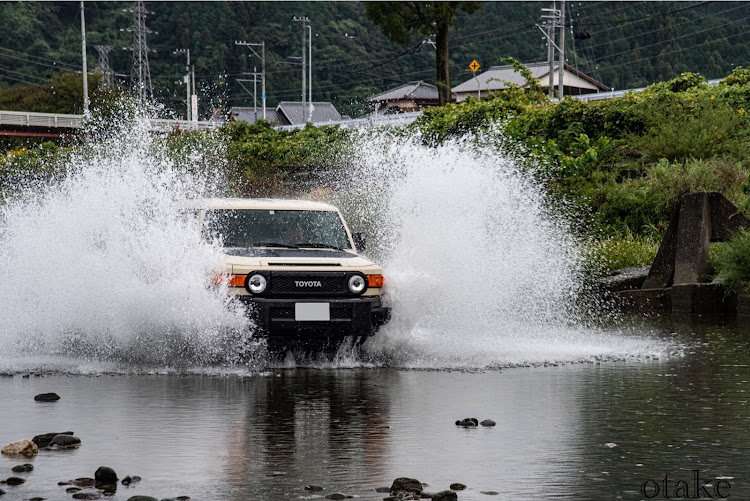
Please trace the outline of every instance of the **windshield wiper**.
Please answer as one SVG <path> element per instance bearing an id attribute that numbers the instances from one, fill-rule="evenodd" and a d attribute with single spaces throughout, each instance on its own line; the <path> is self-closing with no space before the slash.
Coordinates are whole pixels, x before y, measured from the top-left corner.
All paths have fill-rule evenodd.
<path id="1" fill-rule="evenodd" d="M 331 245 L 323 243 L 311 242 L 313 243 L 298 243 L 295 245 L 299 248 L 327 248 L 344 251 L 345 249 Z"/>
<path id="2" fill-rule="evenodd" d="M 280 243 L 274 242 L 255 242 L 257 243 L 253 243 L 250 247 L 277 247 L 284 248 L 297 249 L 298 247 L 294 245 Z"/>

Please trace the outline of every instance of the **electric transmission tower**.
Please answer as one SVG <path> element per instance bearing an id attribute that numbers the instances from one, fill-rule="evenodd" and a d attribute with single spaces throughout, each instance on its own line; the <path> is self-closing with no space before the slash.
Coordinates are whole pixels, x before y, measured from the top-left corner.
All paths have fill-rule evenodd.
<path id="1" fill-rule="evenodd" d="M 103 87 L 112 87 L 114 84 L 114 74 L 110 67 L 108 55 L 113 48 L 113 46 L 105 45 L 94 45 L 94 48 L 98 51 L 100 69 L 102 76 L 102 83 Z"/>
<path id="2" fill-rule="evenodd" d="M 141 101 L 153 98 L 153 90 L 151 82 L 150 72 L 148 58 L 149 51 L 146 40 L 146 34 L 155 33 L 146 27 L 145 20 L 147 14 L 154 14 L 145 9 L 143 0 L 138 0 L 128 11 L 134 14 L 135 22 L 134 26 L 125 30 L 134 34 L 133 44 L 130 48 L 133 52 L 133 63 L 131 73 L 131 85 L 136 94 Z"/>

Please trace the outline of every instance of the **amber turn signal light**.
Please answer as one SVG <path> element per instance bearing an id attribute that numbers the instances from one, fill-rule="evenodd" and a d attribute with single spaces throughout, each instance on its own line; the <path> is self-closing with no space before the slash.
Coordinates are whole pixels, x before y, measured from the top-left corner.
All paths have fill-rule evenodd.
<path id="1" fill-rule="evenodd" d="M 367 277 L 368 287 L 375 288 L 382 288 L 384 284 L 384 277 L 381 275 L 367 275 Z"/>
<path id="2" fill-rule="evenodd" d="M 221 285 L 226 279 L 229 287 L 244 287 L 247 275 L 217 275 L 214 281 L 216 285 Z"/>

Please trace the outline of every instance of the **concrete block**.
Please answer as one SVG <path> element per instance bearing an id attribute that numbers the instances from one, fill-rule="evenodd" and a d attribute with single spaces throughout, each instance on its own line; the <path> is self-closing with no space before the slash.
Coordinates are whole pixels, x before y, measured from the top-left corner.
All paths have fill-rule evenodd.
<path id="1" fill-rule="evenodd" d="M 675 284 L 671 289 L 671 307 L 673 312 L 680 313 L 691 313 L 705 315 L 730 315 L 735 312 L 737 303 L 735 295 L 727 295 L 726 291 L 726 287 L 720 284 L 705 283 L 701 284 L 696 283 L 694 284 Z"/>

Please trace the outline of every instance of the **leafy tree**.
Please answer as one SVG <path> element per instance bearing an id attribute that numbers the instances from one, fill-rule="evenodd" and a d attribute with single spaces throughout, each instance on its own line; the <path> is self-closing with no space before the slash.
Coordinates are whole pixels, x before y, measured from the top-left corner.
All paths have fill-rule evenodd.
<path id="1" fill-rule="evenodd" d="M 368 18 L 380 27 L 385 35 L 391 40 L 406 46 L 411 42 L 414 35 L 423 38 L 434 34 L 436 38 L 436 70 L 439 93 L 439 104 L 443 105 L 451 101 L 451 84 L 449 60 L 449 32 L 451 27 L 458 28 L 457 16 L 459 11 L 473 13 L 482 7 L 483 2 L 457 2 L 445 1 L 417 2 L 366 2 L 365 7 L 365 12 Z"/>

